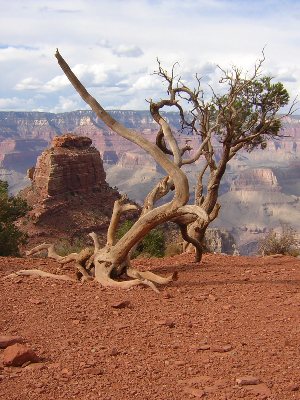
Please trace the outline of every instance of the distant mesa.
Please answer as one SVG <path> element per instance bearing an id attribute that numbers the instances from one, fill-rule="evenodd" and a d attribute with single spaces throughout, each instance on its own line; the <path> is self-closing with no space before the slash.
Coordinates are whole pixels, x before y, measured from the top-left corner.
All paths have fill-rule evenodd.
<path id="1" fill-rule="evenodd" d="M 271 168 L 255 168 L 251 169 L 245 170 L 234 179 L 230 187 L 230 191 L 274 191 L 279 192 L 281 188 L 280 187 L 276 177 Z"/>

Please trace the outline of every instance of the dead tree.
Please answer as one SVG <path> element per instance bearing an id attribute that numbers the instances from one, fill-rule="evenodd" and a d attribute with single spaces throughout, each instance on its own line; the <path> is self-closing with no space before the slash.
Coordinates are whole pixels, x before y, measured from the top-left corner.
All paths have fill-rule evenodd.
<path id="1" fill-rule="evenodd" d="M 155 284 L 166 284 L 176 277 L 176 275 L 163 278 L 151 272 L 140 272 L 131 267 L 130 260 L 131 252 L 150 230 L 168 221 L 177 223 L 185 242 L 196 247 L 196 261 L 200 262 L 202 255 L 202 247 L 201 242 L 208 226 L 218 215 L 220 208 L 218 201 L 219 187 L 229 161 L 242 149 L 250 151 L 258 147 L 264 148 L 269 138 L 279 137 L 282 117 L 277 114 L 280 108 L 288 104 L 289 95 L 281 83 L 273 83 L 271 77 L 260 75 L 264 57 L 256 64 L 252 73 L 245 74 L 239 69 L 235 67 L 227 71 L 220 68 L 222 92 L 218 94 L 211 88 L 210 99 L 206 100 L 200 78 L 196 75 L 196 88 L 191 89 L 179 78 L 175 76 L 174 66 L 170 74 L 158 63 L 157 75 L 167 84 L 167 97 L 157 102 L 150 100 L 150 113 L 159 126 L 155 144 L 149 141 L 137 131 L 127 128 L 113 118 L 87 90 L 75 75 L 57 50 L 55 55 L 61 68 L 77 92 L 96 114 L 112 131 L 143 149 L 165 170 L 166 175 L 147 195 L 139 218 L 128 232 L 117 242 L 116 231 L 121 215 L 137 207 L 130 204 L 125 196 L 116 201 L 107 235 L 106 245 L 101 248 L 96 235 L 91 233 L 94 244 L 94 250 L 83 254 L 75 254 L 65 257 L 59 257 L 52 246 L 43 244 L 48 248 L 48 255 L 62 263 L 75 259 L 79 272 L 87 279 L 92 278 L 105 286 L 119 287 L 127 289 L 135 285 L 146 284 L 157 290 Z M 194 149 L 191 158 L 185 154 L 193 149 L 187 144 L 181 146 L 178 137 L 171 127 L 162 111 L 163 108 L 174 109 L 178 111 L 182 127 L 198 137 L 199 147 Z M 194 204 L 188 204 L 190 197 L 189 183 L 182 167 L 196 162 L 200 165 L 194 197 Z M 162 199 L 173 191 L 173 199 L 158 206 L 157 202 Z M 115 280 L 124 274 L 130 276 L 130 280 Z M 183 103 L 188 105 L 188 111 L 184 110 Z M 36 247 L 31 253 L 40 250 Z M 216 156 L 216 145 L 219 150 Z"/>

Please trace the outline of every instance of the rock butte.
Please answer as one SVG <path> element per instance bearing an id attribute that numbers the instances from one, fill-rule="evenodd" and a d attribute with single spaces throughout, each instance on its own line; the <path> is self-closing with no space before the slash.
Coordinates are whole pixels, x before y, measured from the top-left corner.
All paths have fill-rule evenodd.
<path id="1" fill-rule="evenodd" d="M 25 229 L 31 231 L 30 237 L 41 236 L 55 236 L 65 233 L 69 236 L 78 236 L 82 234 L 107 228 L 114 201 L 118 198 L 119 194 L 106 183 L 106 177 L 99 151 L 92 144 L 92 140 L 85 137 L 68 134 L 63 136 L 53 138 L 50 148 L 45 150 L 38 158 L 36 166 L 28 171 L 28 175 L 32 180 L 31 186 L 23 190 L 21 194 L 32 208 L 28 215 L 32 224 L 25 225 Z"/>

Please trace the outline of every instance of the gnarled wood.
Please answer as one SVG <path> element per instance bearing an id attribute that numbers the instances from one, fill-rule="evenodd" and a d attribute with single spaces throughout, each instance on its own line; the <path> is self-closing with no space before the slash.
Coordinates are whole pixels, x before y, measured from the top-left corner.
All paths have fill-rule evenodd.
<path id="1" fill-rule="evenodd" d="M 161 277 L 151 271 L 139 272 L 130 266 L 130 253 L 150 230 L 168 221 L 175 221 L 180 227 L 183 238 L 197 249 L 196 260 L 200 260 L 202 255 L 201 241 L 210 222 L 216 218 L 220 209 L 218 202 L 219 187 L 229 161 L 242 148 L 249 150 L 264 144 L 267 137 L 275 137 L 279 135 L 281 117 L 277 117 L 278 110 L 288 102 L 288 94 L 280 83 L 272 84 L 270 77 L 260 77 L 260 69 L 265 57 L 255 66 L 253 74 L 243 76 L 241 70 L 234 67 L 229 71 L 221 70 L 223 74 L 220 83 L 226 85 L 227 92 L 221 91 L 222 95 L 217 95 L 212 88 L 211 98 L 208 102 L 201 87 L 201 79 L 196 75 L 196 89 L 190 89 L 186 84 L 176 77 L 174 64 L 170 75 L 164 70 L 159 61 L 157 74 L 166 81 L 168 88 L 168 97 L 157 102 L 150 100 L 150 113 L 160 128 L 155 143 L 151 142 L 138 132 L 127 128 L 114 119 L 90 94 L 75 75 L 57 50 L 55 55 L 61 68 L 77 92 L 107 126 L 120 136 L 134 143 L 151 155 L 158 165 L 165 170 L 166 175 L 152 190 L 147 196 L 140 216 L 129 231 L 117 242 L 116 231 L 122 213 L 137 207 L 127 203 L 127 198 L 123 197 L 115 202 L 113 213 L 107 235 L 106 245 L 102 248 L 95 233 L 90 234 L 95 248 L 87 248 L 78 253 L 73 253 L 65 257 L 59 256 L 56 252 L 53 244 L 41 244 L 26 254 L 30 255 L 42 250 L 47 250 L 48 256 L 63 264 L 73 261 L 84 279 L 94 279 L 104 286 L 127 289 L 139 285 L 146 285 L 157 291 L 155 284 L 166 284 L 175 279 L 176 275 Z M 161 112 L 164 107 L 175 108 L 179 113 L 182 129 L 188 129 L 189 133 L 199 135 L 201 142 L 199 146 L 189 158 L 182 158 L 186 152 L 192 150 L 187 141 L 184 145 L 180 144 L 165 115 Z M 195 205 L 187 204 L 189 200 L 189 187 L 187 176 L 181 168 L 184 164 L 193 164 L 203 157 L 195 191 Z M 174 197 L 167 203 L 157 206 L 158 201 L 172 191 Z M 182 106 L 182 99 L 191 105 L 190 113 L 185 113 Z M 123 281 L 114 280 L 125 273 L 132 279 Z M 214 143 L 218 143 L 218 157 L 215 153 Z M 33 270 L 32 274 L 46 275 Z"/>

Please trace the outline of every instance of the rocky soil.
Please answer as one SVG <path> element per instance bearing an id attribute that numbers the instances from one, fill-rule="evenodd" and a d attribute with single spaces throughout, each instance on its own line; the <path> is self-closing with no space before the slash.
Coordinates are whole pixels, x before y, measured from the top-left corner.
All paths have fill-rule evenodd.
<path id="1" fill-rule="evenodd" d="M 182 255 L 163 259 L 139 260 L 134 263 L 140 268 L 150 269 L 163 274 L 179 271 L 179 279 L 157 293 L 148 288 L 140 287 L 125 291 L 100 288 L 97 284 L 56 281 L 45 278 L 17 277 L 1 278 L 21 268 L 38 268 L 55 273 L 59 267 L 53 260 L 35 259 L 0 258 L 0 335 L 21 336 L 40 359 L 37 363 L 25 363 L 21 367 L 5 366 L 2 361 L 6 350 L 0 349 L 0 398 L 7 400 L 50 400 L 59 399 L 96 400 L 213 399 L 223 400 L 248 399 L 266 399 L 279 400 L 300 399 L 300 260 L 289 257 L 275 257 L 255 258 L 206 255 L 201 266 L 193 264 L 191 255 Z M 69 265 L 62 273 L 73 274 Z"/>

